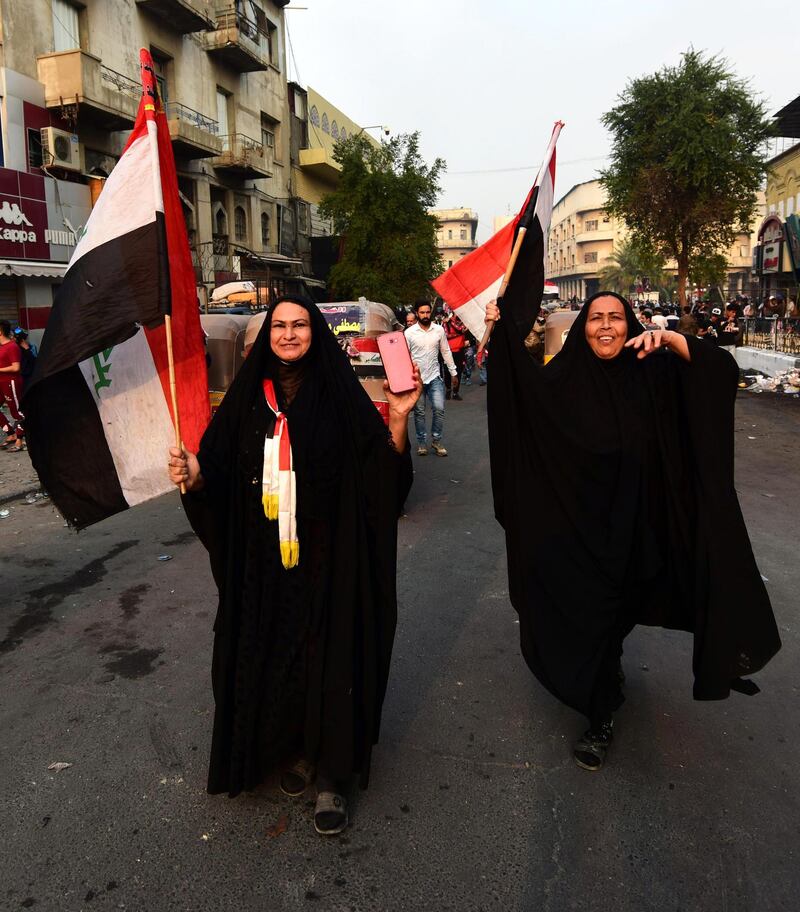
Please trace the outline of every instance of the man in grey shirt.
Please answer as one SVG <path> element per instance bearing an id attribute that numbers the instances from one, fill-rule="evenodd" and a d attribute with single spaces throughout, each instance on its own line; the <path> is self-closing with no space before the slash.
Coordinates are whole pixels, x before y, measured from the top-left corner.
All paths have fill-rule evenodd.
<path id="1" fill-rule="evenodd" d="M 457 377 L 457 370 L 449 347 L 444 329 L 439 325 L 432 322 L 432 307 L 427 301 L 418 301 L 414 307 L 418 322 L 404 330 L 413 361 L 419 366 L 424 391 L 414 408 L 414 419 L 418 448 L 418 455 L 423 456 L 428 454 L 426 426 L 426 401 L 430 399 L 432 412 L 431 447 L 436 455 L 442 457 L 447 456 L 447 451 L 441 442 L 443 430 L 445 389 L 439 363 L 440 354 L 452 377 Z"/>

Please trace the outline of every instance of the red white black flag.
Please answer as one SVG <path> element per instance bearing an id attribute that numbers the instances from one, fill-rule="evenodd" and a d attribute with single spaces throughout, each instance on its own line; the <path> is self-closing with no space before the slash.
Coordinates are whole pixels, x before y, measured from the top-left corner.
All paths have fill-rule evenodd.
<path id="1" fill-rule="evenodd" d="M 73 255 L 44 335 L 35 373 L 27 385 L 23 403 L 30 456 L 45 488 L 70 525 L 80 528 L 172 489 L 166 470 L 166 449 L 175 441 L 164 317 L 170 313 L 182 436 L 188 448 L 195 451 L 210 417 L 203 339 L 197 303 L 194 273 L 178 191 L 174 159 L 165 113 L 158 96 L 150 53 L 141 51 L 143 93 L 135 125 L 119 161 L 106 182 Z"/>
<path id="2" fill-rule="evenodd" d="M 556 146 L 563 124 L 558 121 L 555 126 L 537 178 L 517 216 L 485 243 L 459 261 L 430 284 L 458 316 L 476 338 L 481 339 L 485 329 L 484 318 L 486 305 L 496 297 L 505 274 L 518 228 L 526 227 L 525 250 L 537 250 L 537 262 L 519 262 L 515 270 L 516 282 L 520 282 L 520 273 L 526 271 L 538 290 L 532 289 L 532 294 L 538 294 L 540 304 L 545 281 L 546 243 L 553 209 L 556 163 Z"/>

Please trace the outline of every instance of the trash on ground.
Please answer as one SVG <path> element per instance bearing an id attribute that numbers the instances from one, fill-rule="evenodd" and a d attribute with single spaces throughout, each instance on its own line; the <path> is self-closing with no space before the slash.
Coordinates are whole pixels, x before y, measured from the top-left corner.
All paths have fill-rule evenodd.
<path id="1" fill-rule="evenodd" d="M 66 769 L 74 765 L 68 762 L 58 761 L 50 764 L 47 768 L 50 771 L 59 772 Z"/>
<path id="2" fill-rule="evenodd" d="M 10 514 L 10 510 L 6 509 L 2 509 L 4 510 L 0 510 L 0 518 L 5 518 L 9 516 Z"/>
<path id="3" fill-rule="evenodd" d="M 286 815 L 282 815 L 275 824 L 267 829 L 266 834 L 268 838 L 276 838 L 283 834 L 288 829 L 288 818 Z"/>
<path id="4" fill-rule="evenodd" d="M 160 561 L 168 561 L 172 559 L 171 555 L 165 554 L 158 556 L 157 560 Z"/>

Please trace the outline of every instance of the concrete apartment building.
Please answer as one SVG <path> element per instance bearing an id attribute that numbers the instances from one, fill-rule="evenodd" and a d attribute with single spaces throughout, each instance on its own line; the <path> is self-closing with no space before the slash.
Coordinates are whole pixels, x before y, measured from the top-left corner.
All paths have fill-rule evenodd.
<path id="1" fill-rule="evenodd" d="M 437 231 L 437 247 L 445 268 L 450 268 L 457 260 L 466 255 L 477 247 L 477 237 L 478 215 L 473 210 L 464 208 L 430 210 L 430 214 L 438 220 L 439 224 Z"/>
<path id="2" fill-rule="evenodd" d="M 277 291 L 303 266 L 297 252 L 295 201 L 290 191 L 290 132 L 283 10 L 288 0 L 108 0 L 88 3 L 66 0 L 0 0 L 2 43 L 0 75 L 2 142 L 0 213 L 22 211 L 37 242 L 0 241 L 0 313 L 30 327 L 44 324 L 57 285 L 104 177 L 114 168 L 134 121 L 141 92 L 138 68 L 138 48 L 150 48 L 167 112 L 200 295 L 229 278 L 253 277 Z"/>
<path id="3" fill-rule="evenodd" d="M 599 181 L 595 179 L 574 185 L 554 206 L 548 243 L 547 278 L 558 286 L 561 299 L 568 300 L 573 297 L 584 300 L 600 290 L 600 273 L 616 247 L 623 242 L 627 232 L 624 222 L 611 217 L 605 210 L 606 198 Z M 728 282 L 722 293 L 731 296 L 740 293 L 751 294 L 751 237 L 748 232 L 738 235 L 728 254 Z M 676 264 L 667 262 L 667 270 L 677 274 Z"/>

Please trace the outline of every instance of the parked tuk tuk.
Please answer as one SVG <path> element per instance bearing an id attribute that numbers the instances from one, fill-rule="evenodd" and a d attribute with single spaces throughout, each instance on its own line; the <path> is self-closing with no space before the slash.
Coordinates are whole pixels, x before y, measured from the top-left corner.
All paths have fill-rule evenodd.
<path id="1" fill-rule="evenodd" d="M 580 311 L 557 311 L 549 314 L 545 324 L 544 363 L 546 364 L 560 351 L 573 324 Z"/>
<path id="2" fill-rule="evenodd" d="M 384 420 L 388 424 L 388 405 L 383 388 L 385 376 L 377 345 L 377 337 L 383 333 L 399 327 L 393 311 L 387 305 L 362 299 L 356 302 L 338 302 L 318 305 L 328 324 L 347 353 L 354 371 Z M 201 314 L 201 324 L 205 334 L 210 363 L 208 369 L 210 402 L 213 415 L 243 362 L 244 339 L 246 328 L 251 316 L 247 314 Z"/>
<path id="3" fill-rule="evenodd" d="M 208 375 L 209 395 L 213 415 L 243 362 L 244 335 L 250 316 L 229 314 L 202 314 L 200 318 L 202 327 L 206 337 L 206 344 L 209 357 Z"/>

